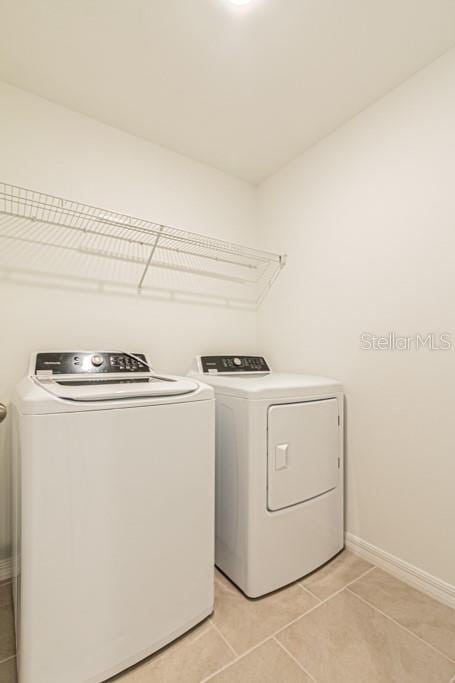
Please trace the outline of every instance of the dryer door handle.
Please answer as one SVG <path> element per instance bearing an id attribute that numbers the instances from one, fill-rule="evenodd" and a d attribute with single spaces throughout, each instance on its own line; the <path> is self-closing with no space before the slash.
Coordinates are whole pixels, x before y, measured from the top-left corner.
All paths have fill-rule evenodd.
<path id="1" fill-rule="evenodd" d="M 288 468 L 288 456 L 289 444 L 280 444 L 276 446 L 275 453 L 275 471 L 283 470 Z"/>

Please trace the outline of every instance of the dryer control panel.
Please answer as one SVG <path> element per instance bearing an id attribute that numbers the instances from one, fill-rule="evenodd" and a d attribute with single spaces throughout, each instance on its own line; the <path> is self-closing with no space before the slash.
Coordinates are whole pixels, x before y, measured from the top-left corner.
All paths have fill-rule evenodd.
<path id="1" fill-rule="evenodd" d="M 144 354 L 138 353 L 131 354 L 123 352 L 97 352 L 77 351 L 73 352 L 45 352 L 36 354 L 34 373 L 51 372 L 56 375 L 64 375 L 88 373 L 92 374 L 149 372 L 149 368 Z"/>
<path id="2" fill-rule="evenodd" d="M 256 373 L 269 373 L 270 369 L 264 357 L 256 356 L 200 356 L 200 370 L 204 373 L 213 374 Z"/>

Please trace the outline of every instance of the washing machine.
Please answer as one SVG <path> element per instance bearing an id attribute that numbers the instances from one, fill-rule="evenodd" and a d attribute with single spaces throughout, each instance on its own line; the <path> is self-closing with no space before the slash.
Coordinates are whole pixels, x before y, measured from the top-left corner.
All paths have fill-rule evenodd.
<path id="1" fill-rule="evenodd" d="M 36 352 L 32 357 L 28 376 L 18 384 L 15 397 L 13 429 L 14 451 L 16 575 L 14 589 L 20 683 L 99 683 L 161 648 L 208 616 L 213 610 L 214 518 L 214 390 L 194 379 L 158 375 L 150 366 L 145 354 L 114 351 Z"/>
<path id="2" fill-rule="evenodd" d="M 344 544 L 343 483 L 343 389 L 337 381 L 322 377 L 272 372 L 264 357 L 240 356 L 199 356 L 189 374 L 212 385 L 216 398 L 216 536 L 215 548 L 216 564 L 248 597 L 259 597 L 303 577 L 329 560 L 342 549 Z"/>

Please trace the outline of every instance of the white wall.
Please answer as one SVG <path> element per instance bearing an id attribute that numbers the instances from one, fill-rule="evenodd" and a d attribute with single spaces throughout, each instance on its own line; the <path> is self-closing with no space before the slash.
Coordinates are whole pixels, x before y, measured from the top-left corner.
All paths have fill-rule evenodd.
<path id="1" fill-rule="evenodd" d="M 451 51 L 265 182 L 260 189 L 261 247 L 288 251 L 289 262 L 262 308 L 259 331 L 260 348 L 278 368 L 331 375 L 345 383 L 347 400 L 348 531 L 451 584 L 455 584 L 455 428 L 455 352 L 376 352 L 360 351 L 361 332 L 382 333 L 451 332 L 455 343 L 455 51 Z"/>
<path id="2" fill-rule="evenodd" d="M 256 198 L 251 186 L 205 166 L 6 85 L 0 83 L 0 180 L 214 236 L 254 246 Z M 162 371 L 185 373 L 194 355 L 202 352 L 254 352 L 256 347 L 256 318 L 253 312 L 212 306 L 160 302 L 156 300 L 78 292 L 66 289 L 18 285 L 0 281 L 0 401 L 8 402 L 14 384 L 26 371 L 30 352 L 35 349 L 58 348 L 102 348 L 113 347 L 148 351 L 156 367 Z M 0 561 L 8 552 L 8 498 L 9 476 L 5 445 L 0 442 Z M 4 438 L 6 431 L 4 424 L 0 429 L 0 439 Z"/>
<path id="3" fill-rule="evenodd" d="M 455 445 L 453 383 L 455 376 L 455 352 L 361 352 L 360 333 L 450 332 L 455 336 L 455 307 L 451 301 L 455 290 L 455 193 L 453 189 L 455 149 L 455 54 L 453 50 L 282 170 L 259 187 L 259 247 L 289 253 L 289 263 L 268 296 L 259 314 L 259 347 L 278 369 L 333 375 L 345 383 L 347 396 L 348 530 L 355 535 L 455 585 L 454 519 Z M 194 162 L 5 85 L 0 85 L 0 179 L 252 245 L 255 241 L 256 195 L 250 186 Z M 116 346 L 149 350 L 159 369 L 184 373 L 193 355 L 202 351 L 256 350 L 255 316 L 253 312 L 3 283 L 0 287 L 0 356 L 0 400 L 8 401 L 14 382 L 24 373 L 30 351 L 35 348 Z M 8 551 L 8 473 L 4 448 L 0 458 L 0 560 Z"/>

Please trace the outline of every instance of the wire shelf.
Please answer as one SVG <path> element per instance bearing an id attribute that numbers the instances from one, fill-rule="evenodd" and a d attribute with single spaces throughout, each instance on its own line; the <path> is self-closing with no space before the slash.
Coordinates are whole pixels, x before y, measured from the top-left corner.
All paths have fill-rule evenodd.
<path id="1" fill-rule="evenodd" d="M 266 252 L 126 215 L 0 182 L 0 265 L 5 268 L 80 280 L 90 280 L 106 285 L 120 285 L 139 293 L 154 290 L 164 290 L 189 296 L 221 299 L 226 302 L 246 302 L 257 307 L 287 261 L 285 256 Z"/>

